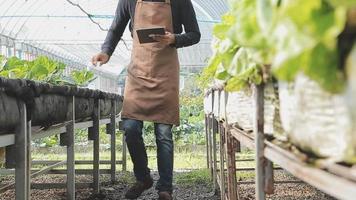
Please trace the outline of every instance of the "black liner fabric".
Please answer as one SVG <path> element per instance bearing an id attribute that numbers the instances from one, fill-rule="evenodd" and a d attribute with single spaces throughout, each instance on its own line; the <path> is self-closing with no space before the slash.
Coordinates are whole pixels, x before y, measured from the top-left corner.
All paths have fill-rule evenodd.
<path id="1" fill-rule="evenodd" d="M 8 96 L 14 97 L 23 101 L 27 106 L 27 116 L 30 121 L 32 118 L 32 112 L 34 108 L 35 104 L 35 98 L 39 97 L 42 95 L 46 95 L 50 94 L 64 96 L 73 96 L 81 98 L 90 98 L 97 99 L 114 100 L 123 101 L 123 97 L 119 95 L 111 93 L 104 92 L 99 90 L 93 90 L 85 88 L 81 88 L 72 86 L 57 86 L 45 83 L 38 82 L 30 80 L 20 79 L 9 79 L 0 77 L 0 90 L 4 91 Z"/>
<path id="2" fill-rule="evenodd" d="M 54 94 L 66 96 L 72 96 L 85 98 L 106 99 L 114 99 L 121 100 L 124 98 L 117 94 L 109 93 L 98 90 L 93 90 L 85 88 L 81 88 L 72 86 L 57 86 L 45 83 L 36 82 L 31 80 L 17 79 L 9 79 L 0 77 L 0 86 L 8 95 L 20 98 L 25 100 L 28 99 L 32 99 L 41 95 L 42 94 Z"/>

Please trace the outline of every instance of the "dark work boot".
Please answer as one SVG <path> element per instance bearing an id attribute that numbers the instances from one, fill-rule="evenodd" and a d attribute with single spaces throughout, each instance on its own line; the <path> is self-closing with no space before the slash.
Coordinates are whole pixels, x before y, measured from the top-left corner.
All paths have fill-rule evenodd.
<path id="1" fill-rule="evenodd" d="M 159 191 L 159 196 L 158 200 L 173 200 L 172 193 L 170 192 L 165 191 L 161 191 L 160 193 Z"/>
<path id="2" fill-rule="evenodd" d="M 142 193 L 146 190 L 150 189 L 152 187 L 153 183 L 153 179 L 150 177 L 141 182 L 142 181 L 136 181 L 136 183 L 126 192 L 125 197 L 125 198 L 130 199 L 136 199 L 141 196 Z"/>

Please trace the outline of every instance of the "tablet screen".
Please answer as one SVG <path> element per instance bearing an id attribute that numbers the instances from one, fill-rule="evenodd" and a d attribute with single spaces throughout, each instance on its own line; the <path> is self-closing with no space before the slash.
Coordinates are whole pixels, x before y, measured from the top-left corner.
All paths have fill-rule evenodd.
<path id="1" fill-rule="evenodd" d="M 165 35 L 165 29 L 162 27 L 157 27 L 159 28 L 154 28 L 140 29 L 136 29 L 139 41 L 141 44 L 146 43 L 151 43 L 158 42 L 149 36 L 152 35 Z"/>

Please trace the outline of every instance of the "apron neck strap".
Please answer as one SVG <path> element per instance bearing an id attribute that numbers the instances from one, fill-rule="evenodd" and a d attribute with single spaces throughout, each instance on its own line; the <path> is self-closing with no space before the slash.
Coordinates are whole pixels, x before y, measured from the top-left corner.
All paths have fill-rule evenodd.
<path id="1" fill-rule="evenodd" d="M 171 2 L 171 0 L 165 0 L 165 3 L 170 4 Z M 137 2 L 143 2 L 143 0 L 137 0 Z"/>

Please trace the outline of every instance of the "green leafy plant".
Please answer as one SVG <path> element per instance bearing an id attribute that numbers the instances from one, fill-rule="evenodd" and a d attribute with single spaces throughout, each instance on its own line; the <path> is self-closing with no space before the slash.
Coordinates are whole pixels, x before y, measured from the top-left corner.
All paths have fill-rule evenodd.
<path id="1" fill-rule="evenodd" d="M 63 76 L 63 72 L 66 66 L 62 63 L 51 60 L 48 57 L 41 56 L 32 61 L 27 61 L 21 60 L 16 57 L 12 57 L 8 59 L 2 57 L 2 63 L 4 63 L 0 69 L 0 76 L 11 78 L 16 78 L 27 79 L 46 82 L 48 83 L 57 84 L 62 83 Z"/>
<path id="2" fill-rule="evenodd" d="M 57 85 L 78 85 L 83 87 L 86 86 L 91 82 L 96 79 L 94 73 L 85 69 L 83 70 L 75 70 L 72 72 L 70 77 L 65 77 L 63 73 L 66 66 L 65 64 L 49 59 L 48 57 L 42 56 L 37 57 L 34 61 L 28 61 L 22 60 L 16 57 L 12 57 L 7 59 L 3 56 L 0 56 L 0 76 L 10 78 L 30 79 L 31 80 L 40 81 Z"/>
<path id="3" fill-rule="evenodd" d="M 71 79 L 72 79 L 75 85 L 83 86 L 87 86 L 90 82 L 94 81 L 96 78 L 93 72 L 89 71 L 85 69 L 84 69 L 80 71 L 76 70 L 72 71 L 71 75 Z"/>
<path id="4" fill-rule="evenodd" d="M 266 71 L 263 67 L 272 65 L 272 72 L 279 80 L 292 81 L 298 73 L 303 73 L 318 83 L 327 91 L 334 93 L 343 91 L 345 83 L 345 77 L 340 69 L 337 45 L 338 37 L 345 27 L 347 9 L 356 6 L 356 0 L 315 0 L 311 1 L 295 0 L 230 0 L 230 11 L 223 16 L 221 23 L 215 25 L 213 33 L 216 39 L 212 45 L 214 53 L 203 73 L 204 77 L 211 77 L 223 81 L 226 85 L 226 89 L 230 91 L 238 91 L 249 87 L 251 83 L 259 84 L 263 81 L 261 71 Z"/>
<path id="5" fill-rule="evenodd" d="M 346 23 L 346 8 L 341 6 L 335 7 L 325 0 L 316 0 L 306 2 L 301 0 L 283 0 L 279 11 L 281 18 L 277 23 L 276 31 L 273 37 L 276 45 L 276 55 L 273 64 L 273 70 L 277 78 L 288 81 L 293 80 L 296 75 L 301 72 L 318 82 L 325 90 L 336 93 L 342 91 L 344 87 L 345 78 L 339 69 L 338 60 L 337 37 L 343 30 Z"/>

